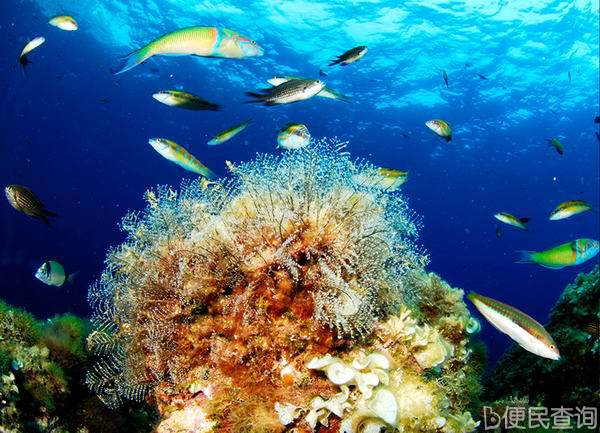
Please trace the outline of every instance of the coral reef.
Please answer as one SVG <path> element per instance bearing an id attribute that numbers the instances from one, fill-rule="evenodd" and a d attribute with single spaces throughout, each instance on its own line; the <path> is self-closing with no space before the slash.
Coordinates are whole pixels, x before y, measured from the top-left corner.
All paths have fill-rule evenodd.
<path id="1" fill-rule="evenodd" d="M 552 362 L 525 352 L 517 347 L 510 348 L 502 357 L 485 383 L 485 400 L 490 401 L 507 398 L 512 395 L 527 396 L 533 404 L 549 407 L 558 407 L 562 405 L 567 407 L 590 406 L 600 407 L 599 370 L 599 355 L 600 343 L 598 329 L 600 321 L 600 271 L 598 265 L 589 273 L 578 275 L 573 283 L 566 287 L 550 315 L 550 320 L 546 328 L 554 338 L 561 352 L 561 361 Z"/>
<path id="2" fill-rule="evenodd" d="M 83 385 L 88 354 L 85 345 L 89 329 L 89 323 L 69 314 L 40 322 L 27 312 L 11 307 L 0 301 L 0 431 L 8 433 L 35 432 L 119 432 L 123 431 L 148 432 L 151 425 L 151 418 L 141 422 L 127 412 L 130 408 L 123 408 L 121 413 L 112 413 Z M 144 412 L 137 410 L 136 415 Z"/>
<path id="3" fill-rule="evenodd" d="M 94 309 L 94 330 L 86 341 L 97 362 L 87 374 L 87 383 L 109 407 L 117 407 L 125 400 L 145 400 L 157 404 L 162 418 L 156 432 L 276 433 L 281 432 L 367 432 L 388 431 L 465 433 L 476 428 L 468 407 L 478 397 L 482 358 L 474 358 L 468 335 L 479 329 L 462 300 L 463 292 L 448 286 L 438 277 L 423 271 L 428 258 L 415 244 L 419 224 L 400 193 L 354 182 L 355 175 L 375 168 L 362 161 L 353 162 L 341 151 L 342 145 L 323 141 L 282 156 L 259 155 L 252 162 L 229 166 L 232 176 L 206 187 L 195 181 L 184 181 L 179 192 L 165 186 L 146 193 L 147 207 L 142 213 L 130 212 L 121 223 L 128 239 L 108 252 L 105 271 L 87 296 Z"/>

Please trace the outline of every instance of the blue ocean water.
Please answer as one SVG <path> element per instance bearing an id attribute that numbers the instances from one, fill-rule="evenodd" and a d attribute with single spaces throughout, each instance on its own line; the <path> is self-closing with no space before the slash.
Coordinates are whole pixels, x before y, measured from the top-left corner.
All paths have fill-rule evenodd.
<path id="1" fill-rule="evenodd" d="M 402 188 L 423 224 L 420 240 L 432 259 L 429 267 L 453 285 L 502 300 L 544 322 L 563 288 L 579 272 L 591 270 L 598 258 L 577 267 L 554 270 L 516 263 L 515 250 L 539 250 L 581 237 L 599 239 L 598 213 L 587 213 L 562 221 L 548 221 L 549 212 L 562 201 L 581 198 L 600 210 L 599 142 L 596 137 L 599 93 L 598 1 L 469 0 L 404 2 L 355 0 L 288 1 L 80 0 L 11 0 L 0 3 L 0 36 L 4 49 L 0 64 L 1 114 L 0 184 L 26 184 L 58 215 L 51 229 L 14 211 L 6 201 L 0 208 L 0 298 L 47 318 L 62 311 L 88 315 L 87 286 L 99 276 L 107 248 L 124 239 L 116 226 L 127 210 L 143 208 L 143 191 L 157 184 L 179 185 L 182 178 L 194 176 L 166 161 L 147 144 L 150 137 L 166 137 L 184 145 L 218 175 L 226 176 L 225 160 L 248 160 L 258 152 L 276 153 L 276 131 L 289 121 L 305 123 L 314 137 L 339 137 L 354 157 L 365 158 L 378 165 L 410 171 L 409 180 Z M 164 33 L 189 25 L 217 25 L 231 28 L 256 40 L 266 50 L 263 57 L 237 60 L 185 57 L 156 57 L 119 76 L 111 74 L 120 57 Z M 321 78 L 330 87 L 352 97 L 350 103 L 318 98 L 287 106 L 267 107 L 244 104 L 246 91 L 263 87 L 273 74 Z M 168 107 L 153 100 L 152 92 L 181 88 L 224 106 L 220 112 L 193 112 Z M 77 276 L 73 286 L 49 287 L 34 278 L 35 269 L 46 259 L 56 259 Z M 500 210 L 532 219 L 529 233 L 503 225 L 498 239 L 493 214 Z M 253 123 L 235 139 L 214 148 L 205 144 L 215 133 L 251 117 Z M 370 47 L 364 59 L 346 67 L 327 67 L 328 60 L 359 44 Z M 484 322 L 482 336 L 495 359 L 511 342 Z M 431 118 L 445 119 L 453 127 L 454 138 L 447 144 L 423 125 Z M 77 18 L 80 30 L 66 33 L 47 24 L 48 18 L 65 12 Z M 17 60 L 23 46 L 35 36 L 44 36 L 47 42 L 32 53 L 26 75 Z M 558 136 L 565 145 L 564 156 L 547 146 L 546 139 Z"/>

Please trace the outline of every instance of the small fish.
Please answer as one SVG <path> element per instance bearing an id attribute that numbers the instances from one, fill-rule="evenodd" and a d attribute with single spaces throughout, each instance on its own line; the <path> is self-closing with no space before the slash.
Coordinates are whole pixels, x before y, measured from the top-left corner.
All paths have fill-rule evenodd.
<path id="1" fill-rule="evenodd" d="M 516 251 L 520 254 L 520 258 L 516 263 L 534 263 L 550 269 L 561 269 L 567 266 L 575 266 L 583 263 L 595 257 L 600 250 L 600 243 L 596 240 L 583 238 L 574 240 L 540 252 L 530 251 Z"/>
<path id="2" fill-rule="evenodd" d="M 552 220 L 560 220 L 565 219 L 577 214 L 588 211 L 592 211 L 591 206 L 586 201 L 580 200 L 571 200 L 559 204 L 551 213 L 549 219 Z"/>
<path id="3" fill-rule="evenodd" d="M 187 170 L 206 177 L 210 179 L 216 177 L 214 173 L 204 165 L 185 149 L 176 143 L 170 140 L 162 138 L 149 138 L 149 143 L 161 156 Z"/>
<path id="4" fill-rule="evenodd" d="M 41 45 L 45 42 L 45 38 L 40 36 L 33 39 L 26 44 L 23 49 L 19 57 L 19 61 L 24 71 L 25 71 L 26 66 L 32 62 L 28 60 L 28 54 L 35 49 Z"/>
<path id="5" fill-rule="evenodd" d="M 330 67 L 339 64 L 342 66 L 346 66 L 359 60 L 366 54 L 368 50 L 368 46 L 358 46 L 351 49 L 336 57 L 336 59 L 331 60 L 329 65 Z"/>
<path id="6" fill-rule="evenodd" d="M 98 101 L 105 104 L 110 103 L 110 100 L 106 98 L 102 98 Z"/>
<path id="7" fill-rule="evenodd" d="M 501 238 L 502 234 L 501 228 L 500 226 L 496 226 L 496 228 L 495 233 L 497 238 Z"/>
<path id="8" fill-rule="evenodd" d="M 568 77 L 570 83 L 572 79 L 571 73 L 572 72 L 568 71 Z"/>
<path id="9" fill-rule="evenodd" d="M 443 72 L 443 79 L 447 87 L 448 87 L 449 83 L 448 82 L 448 76 L 446 71 L 444 69 Z"/>
<path id="10" fill-rule="evenodd" d="M 550 138 L 552 139 L 547 139 L 549 148 L 550 147 L 554 147 L 559 154 L 562 155 L 564 154 L 564 147 L 560 140 L 557 138 Z"/>
<path id="11" fill-rule="evenodd" d="M 278 133 L 277 138 L 278 146 L 287 150 L 294 150 L 302 148 L 309 144 L 311 136 L 308 129 L 305 125 L 296 123 L 287 123 Z"/>
<path id="12" fill-rule="evenodd" d="M 524 349 L 538 356 L 554 360 L 560 359 L 560 354 L 555 342 L 542 325 L 530 316 L 515 308 L 491 298 L 487 297 L 471 292 L 467 297 L 484 317 L 498 330 L 506 334 Z"/>
<path id="13" fill-rule="evenodd" d="M 195 26 L 180 29 L 157 38 L 141 48 L 129 54 L 122 59 L 122 65 L 114 74 L 120 74 L 129 70 L 155 55 L 193 55 L 203 57 L 232 58 L 240 58 L 262 56 L 264 51 L 256 42 L 231 30 L 214 27 L 202 27 Z"/>
<path id="14" fill-rule="evenodd" d="M 158 91 L 152 95 L 154 99 L 166 105 L 173 107 L 177 107 L 186 109 L 200 111 L 198 110 L 216 111 L 220 110 L 220 106 L 199 97 L 183 91 L 173 90 Z"/>
<path id="15" fill-rule="evenodd" d="M 316 95 L 316 96 L 343 101 L 344 102 L 349 102 L 349 97 L 326 86 Z M 289 76 L 276 76 L 266 81 L 273 86 L 277 86 L 288 81 L 293 80 L 300 80 L 304 78 Z"/>
<path id="16" fill-rule="evenodd" d="M 58 28 L 62 30 L 69 31 L 74 31 L 78 30 L 78 25 L 75 19 L 71 16 L 64 15 L 62 16 L 56 16 L 49 20 L 49 24 Z"/>
<path id="17" fill-rule="evenodd" d="M 51 226 L 48 217 L 56 217 L 57 214 L 46 209 L 45 206 L 30 189 L 24 186 L 13 184 L 5 187 L 5 194 L 9 202 L 14 209 L 31 217 L 40 219 L 49 227 Z"/>
<path id="18" fill-rule="evenodd" d="M 211 139 L 206 143 L 209 145 L 218 145 L 223 143 L 231 139 L 238 134 L 244 130 L 250 123 L 252 119 L 249 119 L 239 124 L 234 126 L 233 126 L 218 133 Z"/>
<path id="19" fill-rule="evenodd" d="M 451 128 L 448 123 L 443 120 L 437 119 L 426 121 L 425 124 L 428 128 L 439 136 L 446 140 L 446 142 L 451 141 L 452 137 L 452 132 Z"/>
<path id="20" fill-rule="evenodd" d="M 319 76 L 323 77 L 327 77 L 329 75 L 327 74 L 321 69 L 319 71 Z"/>
<path id="21" fill-rule="evenodd" d="M 528 231 L 528 227 L 524 224 L 532 220 L 526 217 L 518 218 L 508 213 L 504 212 L 499 212 L 493 215 L 498 220 L 504 223 L 518 228 L 523 230 Z"/>
<path id="22" fill-rule="evenodd" d="M 322 91 L 325 86 L 323 82 L 319 80 L 299 79 L 293 79 L 268 89 L 261 89 L 262 93 L 246 92 L 247 95 L 256 99 L 246 102 L 250 103 L 263 103 L 268 106 L 292 103 L 309 99 Z"/>
<path id="23" fill-rule="evenodd" d="M 477 76 L 482 80 L 487 80 L 489 79 L 485 76 L 481 74 L 477 73 Z"/>
<path id="24" fill-rule="evenodd" d="M 471 64 L 470 63 L 466 63 L 464 64 L 465 68 L 467 68 L 471 67 Z"/>
<path id="25" fill-rule="evenodd" d="M 395 191 L 408 180 L 408 172 L 394 169 L 382 168 L 375 168 L 373 169 L 367 170 L 353 175 L 352 178 L 356 183 L 362 186 L 375 188 L 390 191 Z"/>
<path id="26" fill-rule="evenodd" d="M 599 124 L 600 124 L 600 116 L 596 116 L 594 119 L 594 123 Z"/>
<path id="27" fill-rule="evenodd" d="M 67 275 L 63 267 L 60 263 L 50 260 L 43 263 L 36 272 L 35 275 L 36 278 L 45 284 L 53 286 L 59 287 L 63 286 L 66 282 L 73 282 L 75 274 Z"/>

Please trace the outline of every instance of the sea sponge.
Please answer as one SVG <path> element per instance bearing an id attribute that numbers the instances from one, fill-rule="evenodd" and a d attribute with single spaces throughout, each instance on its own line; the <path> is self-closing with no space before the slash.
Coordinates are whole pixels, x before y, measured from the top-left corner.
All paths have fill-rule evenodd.
<path id="1" fill-rule="evenodd" d="M 88 346 L 98 360 L 87 376 L 87 383 L 111 408 L 128 399 L 154 401 L 162 415 L 165 432 L 182 419 L 206 419 L 214 432 L 336 431 L 351 428 L 397 426 L 412 431 L 440 426 L 441 420 L 465 405 L 460 397 L 462 368 L 468 357 L 466 323 L 469 316 L 460 291 L 451 288 L 435 275 L 423 272 L 428 256 L 414 243 L 420 225 L 401 194 L 354 182 L 355 174 L 374 167 L 361 161 L 352 162 L 338 143 L 325 141 L 280 156 L 260 155 L 247 164 L 228 164 L 232 176 L 203 188 L 197 181 L 184 181 L 179 191 L 163 186 L 146 193 L 147 207 L 143 212 L 130 212 L 120 225 L 128 234 L 125 242 L 109 251 L 104 272 L 89 293 L 95 329 L 88 338 Z M 399 392 L 420 392 L 418 401 L 429 401 L 431 409 L 415 419 L 401 421 Z M 449 400 L 445 395 L 444 378 L 456 391 Z M 443 300 L 443 308 L 435 309 L 433 298 Z"/>

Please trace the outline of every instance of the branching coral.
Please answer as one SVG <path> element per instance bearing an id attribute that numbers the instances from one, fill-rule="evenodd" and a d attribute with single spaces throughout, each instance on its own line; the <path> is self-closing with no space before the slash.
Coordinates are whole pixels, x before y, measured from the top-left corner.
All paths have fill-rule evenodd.
<path id="1" fill-rule="evenodd" d="M 335 143 L 322 142 L 278 157 L 265 155 L 238 166 L 229 165 L 232 177 L 205 188 L 197 182 L 184 181 L 179 193 L 165 186 L 146 193 L 147 207 L 143 212 L 127 214 L 121 226 L 128 236 L 124 243 L 108 252 L 105 271 L 89 293 L 95 329 L 88 339 L 88 348 L 97 355 L 98 362 L 88 373 L 87 382 L 109 406 L 116 406 L 124 399 L 149 399 L 157 402 L 164 419 L 159 431 L 169 431 L 192 406 L 199 408 L 192 424 L 202 421 L 204 430 L 223 432 L 280 432 L 286 428 L 275 408 L 297 408 L 306 417 L 310 402 L 320 402 L 311 421 L 293 426 L 298 429 L 323 428 L 324 409 L 341 394 L 366 390 L 377 376 L 404 387 L 406 378 L 436 403 L 430 413 L 437 418 L 465 405 L 460 399 L 448 400 L 438 379 L 456 378 L 451 386 L 460 391 L 462 383 L 453 372 L 462 370 L 469 355 L 466 343 L 469 317 L 459 293 L 422 272 L 428 258 L 414 245 L 418 224 L 401 195 L 354 182 L 355 174 L 374 169 L 368 163 L 354 162 L 338 151 Z M 343 361 L 362 354 L 368 359 L 380 355 L 396 366 L 388 372 L 354 374 L 352 381 L 342 384 L 306 366 L 310 360 L 328 355 Z M 404 340 L 381 329 L 396 318 L 410 322 L 415 329 Z M 423 287 L 445 300 L 448 311 L 438 311 L 434 317 L 419 309 L 419 303 L 436 301 Z M 337 417 L 328 428 L 344 425 L 350 406 L 328 411 Z M 377 393 L 375 403 L 365 400 L 364 404 L 375 405 L 386 393 Z M 431 425 L 425 415 L 414 425 Z M 286 415 L 298 424 L 299 413 Z M 440 369 L 429 378 L 425 370 Z"/>

